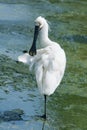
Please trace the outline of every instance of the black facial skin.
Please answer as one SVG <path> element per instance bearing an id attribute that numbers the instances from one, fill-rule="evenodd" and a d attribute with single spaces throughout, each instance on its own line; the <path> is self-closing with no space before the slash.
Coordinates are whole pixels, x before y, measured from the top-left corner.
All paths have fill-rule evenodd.
<path id="1" fill-rule="evenodd" d="M 34 37 L 32 45 L 29 51 L 29 55 L 33 56 L 37 54 L 36 47 L 36 41 L 38 36 L 39 30 L 39 26 L 35 26 L 34 35 Z"/>

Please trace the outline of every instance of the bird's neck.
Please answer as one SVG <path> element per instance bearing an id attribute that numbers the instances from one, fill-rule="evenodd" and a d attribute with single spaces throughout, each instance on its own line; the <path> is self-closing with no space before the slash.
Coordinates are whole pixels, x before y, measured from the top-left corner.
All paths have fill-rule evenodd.
<path id="1" fill-rule="evenodd" d="M 39 43 L 41 48 L 51 45 L 51 42 L 49 42 L 50 40 L 48 36 L 48 25 L 46 25 L 40 30 L 39 35 Z"/>

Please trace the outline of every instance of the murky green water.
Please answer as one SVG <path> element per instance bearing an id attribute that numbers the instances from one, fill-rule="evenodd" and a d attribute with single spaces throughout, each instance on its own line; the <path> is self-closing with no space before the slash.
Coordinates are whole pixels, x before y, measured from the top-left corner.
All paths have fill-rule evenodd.
<path id="1" fill-rule="evenodd" d="M 36 1 L 28 0 L 13 0 L 15 1 L 9 0 L 0 0 L 0 130 L 60 130 L 87 130 L 87 1 L 85 0 L 40 0 L 34 0 Z M 35 79 L 32 74 L 28 72 L 28 66 L 24 65 L 21 63 L 18 64 L 14 61 L 17 60 L 17 56 L 21 54 L 23 50 L 28 50 L 32 42 L 34 23 L 35 18 L 40 15 L 48 19 L 50 23 L 51 30 L 49 33 L 49 37 L 55 41 L 61 44 L 64 49 L 66 53 L 67 59 L 67 65 L 65 74 L 60 86 L 52 96 L 48 97 L 47 107 L 48 119 L 46 122 L 35 115 L 41 115 L 43 112 L 43 97 L 39 93 L 36 84 Z"/>

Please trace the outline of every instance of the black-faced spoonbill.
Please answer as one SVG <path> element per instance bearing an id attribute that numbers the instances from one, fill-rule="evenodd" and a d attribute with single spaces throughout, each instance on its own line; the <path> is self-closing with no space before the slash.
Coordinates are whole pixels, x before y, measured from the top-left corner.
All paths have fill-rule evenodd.
<path id="1" fill-rule="evenodd" d="M 26 53 L 18 57 L 18 61 L 22 62 L 29 65 L 30 72 L 31 71 L 33 71 L 35 75 L 37 84 L 40 92 L 43 96 L 44 94 L 45 104 L 44 115 L 42 117 L 46 119 L 46 97 L 54 93 L 55 90 L 59 85 L 63 77 L 65 69 L 66 63 L 66 58 L 64 50 L 62 49 L 58 43 L 51 41 L 48 37 L 48 24 L 45 18 L 44 18 L 40 16 L 35 20 L 35 26 L 34 37 L 32 45 L 29 51 L 29 53 Z M 39 41 L 40 49 L 36 49 L 36 42 L 38 36 Z"/>

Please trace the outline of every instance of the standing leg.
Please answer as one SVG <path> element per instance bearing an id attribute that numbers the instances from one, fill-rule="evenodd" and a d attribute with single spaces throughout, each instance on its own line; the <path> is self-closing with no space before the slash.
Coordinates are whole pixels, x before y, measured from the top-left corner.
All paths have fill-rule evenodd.
<path id="1" fill-rule="evenodd" d="M 46 95 L 44 95 L 44 116 L 43 114 L 42 118 L 46 119 Z"/>
<path id="2" fill-rule="evenodd" d="M 46 120 L 46 95 L 44 95 L 45 104 L 44 109 L 44 117 Z"/>

